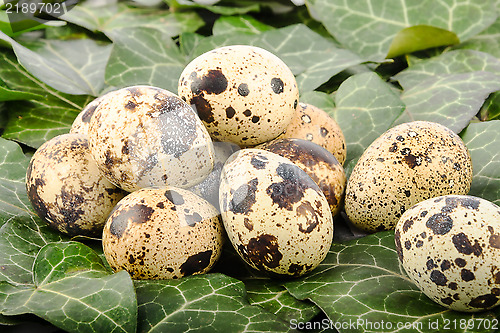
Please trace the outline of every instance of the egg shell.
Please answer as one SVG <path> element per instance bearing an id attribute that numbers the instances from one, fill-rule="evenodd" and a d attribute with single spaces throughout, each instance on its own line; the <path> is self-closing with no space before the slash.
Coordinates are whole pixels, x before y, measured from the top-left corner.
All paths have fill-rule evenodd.
<path id="1" fill-rule="evenodd" d="M 426 200 L 407 210 L 398 222 L 395 233 L 395 239 L 399 260 L 410 278 L 429 298 L 448 308 L 459 311 L 474 312 L 486 310 L 498 305 L 500 301 L 500 265 L 498 259 L 500 255 L 500 207 L 486 200 L 471 196 L 446 195 Z"/>
<path id="2" fill-rule="evenodd" d="M 294 75 L 284 62 L 271 53 L 261 48 L 244 45 L 235 45 L 218 48 L 205 53 L 196 58 L 187 65 L 180 76 L 177 93 L 195 109 L 214 140 L 232 142 L 242 146 L 253 146 L 271 140 L 283 133 L 291 121 L 297 106 L 299 93 Z"/>
<path id="3" fill-rule="evenodd" d="M 69 133 L 74 133 L 79 134 L 88 135 L 88 130 L 90 126 L 90 121 L 97 107 L 105 96 L 105 95 L 96 98 L 85 106 L 83 110 L 79 113 L 73 122 Z"/>
<path id="4" fill-rule="evenodd" d="M 239 145 L 227 142 L 213 142 L 214 150 L 214 167 L 211 173 L 200 183 L 189 188 L 189 190 L 208 201 L 219 210 L 219 192 L 220 178 L 223 166 L 226 161 L 232 154 L 240 149 Z"/>
<path id="5" fill-rule="evenodd" d="M 156 87 L 136 86 L 121 89 L 103 98 L 97 107 L 91 119 L 88 135 L 92 154 L 101 171 L 111 182 L 130 192 L 146 187 L 171 185 L 186 188 L 201 182 L 213 169 L 213 146 L 208 133 L 197 116 L 189 106 L 173 93 Z"/>
<path id="6" fill-rule="evenodd" d="M 259 145 L 257 148 L 266 150 L 284 157 L 288 159 L 307 173 L 312 178 L 322 191 L 328 201 L 332 215 L 336 215 L 342 207 L 346 184 L 346 178 L 344 170 L 342 166 L 337 160 L 334 155 L 322 147 L 312 142 L 300 139 L 275 139 L 273 141 Z"/>
<path id="7" fill-rule="evenodd" d="M 108 215 L 115 205 L 126 193 L 112 184 L 101 174 L 91 156 L 86 137 L 80 134 L 65 134 L 53 138 L 42 145 L 34 154 L 28 166 L 26 177 L 26 187 L 29 199 L 37 215 L 46 220 L 51 227 L 65 234 L 72 236 L 78 235 L 96 237 L 100 237 Z"/>
<path id="8" fill-rule="evenodd" d="M 346 158 L 346 145 L 344 135 L 340 127 L 335 120 L 331 117 L 323 110 L 313 105 L 304 103 L 299 103 L 292 120 L 285 132 L 278 137 L 278 139 L 285 138 L 296 138 L 311 141 L 321 146 L 326 149 L 335 156 L 339 163 L 343 165 Z"/>
<path id="9" fill-rule="evenodd" d="M 120 201 L 109 217 L 104 228 L 102 241 L 105 257 L 114 271 L 126 270 L 135 279 L 175 279 L 194 274 L 202 274 L 208 272 L 219 258 L 224 238 L 223 226 L 218 211 L 208 202 L 189 191 L 172 187 L 164 188 L 148 188 L 139 190 L 130 194 Z"/>
<path id="10" fill-rule="evenodd" d="M 467 148 L 459 136 L 447 128 L 437 123 L 421 121 L 416 121 L 399 125 L 388 130 L 378 138 L 367 148 L 354 167 L 347 184 L 345 199 L 345 210 L 352 223 L 357 227 L 368 232 L 393 229 L 404 211 L 418 202 L 437 196 L 449 194 L 467 194 L 470 188 L 472 177 L 472 162 Z"/>
<path id="11" fill-rule="evenodd" d="M 271 152 L 258 149 L 244 149 L 235 153 L 228 159 L 223 168 L 219 193 L 221 213 L 225 229 L 233 246 L 241 258 L 254 268 L 274 276 L 298 276 L 308 273 L 320 264 L 326 256 L 331 245 L 333 237 L 333 222 L 328 203 L 320 188 L 304 171 L 287 159 Z"/>

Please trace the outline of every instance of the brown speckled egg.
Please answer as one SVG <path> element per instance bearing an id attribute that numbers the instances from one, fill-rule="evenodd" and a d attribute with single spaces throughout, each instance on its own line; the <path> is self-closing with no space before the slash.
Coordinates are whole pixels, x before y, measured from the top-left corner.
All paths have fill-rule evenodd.
<path id="1" fill-rule="evenodd" d="M 422 121 L 417 121 L 399 125 L 390 129 L 374 141 L 365 151 L 356 164 L 348 181 L 345 198 L 345 210 L 352 223 L 361 229 L 370 232 L 393 229 L 401 216 L 408 208 L 419 202 L 430 198 L 448 194 L 467 194 L 470 188 L 472 177 L 472 163 L 468 150 L 460 137 L 447 128 L 437 123 Z"/>
<path id="2" fill-rule="evenodd" d="M 88 135 L 88 130 L 90 125 L 90 121 L 97 107 L 104 96 L 102 96 L 95 99 L 85 106 L 83 110 L 79 113 L 73 122 L 72 126 L 69 133 L 75 133 L 79 134 Z"/>
<path id="3" fill-rule="evenodd" d="M 214 159 L 214 167 L 211 173 L 200 183 L 188 189 L 206 200 L 219 210 L 219 192 L 220 178 L 223 166 L 226 161 L 232 154 L 240 149 L 239 145 L 227 142 L 213 142 L 215 158 Z"/>
<path id="4" fill-rule="evenodd" d="M 59 231 L 71 236 L 81 235 L 83 236 L 100 237 L 105 222 L 110 212 L 118 201 L 124 196 L 125 192 L 113 185 L 101 174 L 91 156 L 86 137 L 80 134 L 65 134 L 56 137 L 43 144 L 34 154 L 28 167 L 26 178 L 26 186 L 29 199 L 37 215 L 46 220 L 49 225 Z"/>
<path id="5" fill-rule="evenodd" d="M 271 53 L 261 48 L 243 45 L 234 45 L 215 49 L 199 56 L 186 66 L 180 77 L 178 88 L 178 94 L 197 111 L 213 139 L 217 141 L 226 141 L 235 143 L 241 146 L 253 146 L 273 139 L 285 131 L 292 119 L 298 102 L 298 88 L 293 74 L 283 61 Z"/>
<path id="6" fill-rule="evenodd" d="M 395 236 L 396 246 L 400 261 L 411 280 L 431 299 L 448 308 L 460 311 L 475 312 L 493 308 L 500 303 L 500 266 L 497 261 L 500 256 L 500 207 L 486 200 L 471 196 L 446 195 L 426 200 L 407 210 L 401 217 L 396 227 Z"/>
<path id="7" fill-rule="evenodd" d="M 171 92 L 156 87 L 136 86 L 118 90 L 102 99 L 91 118 L 88 136 L 92 154 L 100 169 L 107 178 L 118 186 L 130 192 L 144 187 L 170 185 L 186 188 L 202 181 L 213 169 L 213 146 L 208 133 L 196 114 L 185 102 Z"/>
<path id="8" fill-rule="evenodd" d="M 245 149 L 233 154 L 226 162 L 223 169 L 219 194 L 222 219 L 231 243 L 241 257 L 251 266 L 270 275 L 295 277 L 308 273 L 320 264 L 326 256 L 333 240 L 333 221 L 327 200 L 319 187 L 304 171 L 287 159 L 271 152 L 258 149 Z"/>
<path id="9" fill-rule="evenodd" d="M 223 242 L 223 228 L 218 211 L 208 202 L 189 191 L 172 187 L 164 188 L 148 188 L 139 190 L 130 194 L 120 201 L 109 217 L 103 231 L 102 243 L 105 256 L 109 264 L 115 271 L 126 270 L 135 279 L 175 279 L 194 274 L 202 274 L 208 272 L 219 258 Z"/>
<path id="10" fill-rule="evenodd" d="M 324 111 L 317 107 L 310 104 L 300 103 L 295 112 L 294 117 L 284 133 L 277 138 L 295 138 L 307 140 L 315 143 L 326 149 L 333 154 L 342 166 L 346 158 L 346 147 L 345 138 L 341 129 L 335 120 Z"/>
<path id="11" fill-rule="evenodd" d="M 323 192 L 330 206 L 333 215 L 335 215 L 341 210 L 342 206 L 346 183 L 346 178 L 344 170 L 333 154 L 315 143 L 300 139 L 277 139 L 272 141 L 258 146 L 257 148 L 266 150 L 287 158 L 303 170 L 313 179 Z"/>

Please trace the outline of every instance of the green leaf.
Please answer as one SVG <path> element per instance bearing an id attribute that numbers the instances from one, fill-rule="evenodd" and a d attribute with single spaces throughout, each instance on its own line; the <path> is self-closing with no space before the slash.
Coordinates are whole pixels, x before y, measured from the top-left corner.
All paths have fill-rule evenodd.
<path id="1" fill-rule="evenodd" d="M 17 143 L 0 138 L 0 222 L 0 226 L 10 219 L 16 217 L 29 217 L 33 215 L 30 202 L 27 197 L 25 183 L 26 171 L 29 160 L 23 153 L 20 146 Z"/>
<path id="2" fill-rule="evenodd" d="M 41 100 L 36 100 L 6 103 L 7 113 L 8 117 L 6 127 L 2 137 L 21 142 L 29 146 L 36 148 L 52 137 L 68 132 L 74 119 L 86 104 L 94 98 L 90 96 L 77 96 L 65 94 L 50 87 L 34 77 L 23 68 L 16 60 L 14 56 L 7 52 L 0 53 L 0 79 L 3 80 L 10 90 L 23 92 L 43 96 Z"/>
<path id="3" fill-rule="evenodd" d="M 367 0 L 362 2 L 341 0 L 310 0 L 305 2 L 310 9 L 325 26 L 330 33 L 344 46 L 368 59 L 381 60 L 387 55 L 391 44 L 394 38 L 402 29 L 418 25 L 426 25 L 447 30 L 456 34 L 460 40 L 466 40 L 479 33 L 493 23 L 497 16 L 495 8 L 491 1 L 467 1 L 445 0 L 441 1 L 427 0 L 416 2 L 408 0 L 397 1 L 377 0 Z"/>
<path id="4" fill-rule="evenodd" d="M 265 31 L 271 30 L 275 28 L 260 22 L 251 16 L 247 15 L 243 15 L 241 16 L 223 16 L 215 22 L 212 30 L 214 35 L 229 34 L 245 33 L 254 34 L 259 34 Z"/>
<path id="5" fill-rule="evenodd" d="M 201 41 L 194 53 L 198 55 L 217 47 L 236 44 L 247 44 L 261 47 L 275 54 L 287 64 L 295 75 L 299 88 L 302 93 L 313 90 L 344 69 L 359 64 L 362 60 L 351 52 L 337 47 L 334 43 L 318 34 L 301 23 L 283 28 L 266 31 L 260 34 L 251 35 L 247 34 L 226 34 L 214 36 Z"/>
<path id="6" fill-rule="evenodd" d="M 500 40 L 498 37 L 500 34 L 500 20 L 497 20 L 490 26 L 479 34 L 469 39 L 463 43 L 457 46 L 457 48 L 471 49 L 480 51 L 488 53 L 500 59 Z"/>
<path id="7" fill-rule="evenodd" d="M 329 114 L 333 116 L 335 108 L 335 103 L 334 98 L 330 95 L 322 92 L 316 91 L 310 91 L 304 93 L 300 95 L 300 102 L 310 104 L 315 106 L 321 109 Z"/>
<path id="8" fill-rule="evenodd" d="M 456 321 L 480 318 L 491 321 L 500 314 L 500 310 L 491 311 L 475 314 L 457 312 L 445 309 L 428 298 L 408 279 L 399 263 L 394 242 L 394 231 L 389 231 L 375 234 L 342 244 L 334 244 L 324 262 L 308 276 L 285 284 L 290 293 L 299 299 L 310 299 L 322 309 L 331 321 L 331 326 L 335 327 L 341 332 L 436 332 L 443 331 L 444 319 Z M 490 331 L 476 326 L 466 332 Z M 465 332 L 457 326 L 451 328 L 446 332 Z M 437 329 L 433 329 L 429 325 L 435 322 L 439 323 Z M 398 325 L 410 325 L 406 330 Z"/>
<path id="9" fill-rule="evenodd" d="M 483 105 L 480 112 L 480 120 L 499 120 L 500 118 L 500 93 L 496 92 L 489 96 L 488 98 Z"/>
<path id="10" fill-rule="evenodd" d="M 242 282 L 221 274 L 207 274 L 200 276 L 193 276 L 177 280 L 135 281 L 137 296 L 139 316 L 138 331 L 143 332 L 185 332 L 191 330 L 195 331 L 260 332 L 285 332 L 289 330 L 288 324 L 257 306 L 251 306 L 245 298 L 245 287 Z"/>
<path id="11" fill-rule="evenodd" d="M 473 164 L 473 178 L 471 188 L 469 194 L 483 198 L 491 201 L 500 206 L 500 152 L 498 148 L 500 144 L 500 120 L 470 124 L 461 135 L 469 150 Z"/>
<path id="12" fill-rule="evenodd" d="M 500 74 L 500 60 L 489 54 L 473 50 L 453 50 L 455 51 L 446 52 L 434 57 L 421 61 L 398 73 L 394 78 L 399 81 L 400 85 L 405 89 L 409 89 L 425 80 L 432 78 L 436 78 L 444 74 L 453 74 L 466 73 L 478 71 L 484 71 L 496 74 Z"/>
<path id="13" fill-rule="evenodd" d="M 417 25 L 405 28 L 398 32 L 390 44 L 388 53 L 386 57 L 389 58 L 394 58 L 398 56 L 407 54 L 426 49 L 442 46 L 446 46 L 460 43 L 456 34 L 448 30 L 426 25 Z"/>
<path id="14" fill-rule="evenodd" d="M 487 97 L 493 92 L 500 90 L 500 76 L 494 74 L 489 72 L 480 71 L 465 73 L 439 75 L 423 81 L 404 91 L 401 96 L 402 101 L 406 104 L 406 111 L 398 118 L 394 124 L 399 124 L 405 122 L 419 120 L 431 121 L 439 123 L 458 133 L 465 128 L 473 117 L 477 114 Z"/>
<path id="15" fill-rule="evenodd" d="M 186 64 L 185 60 L 175 42 L 168 36 L 157 30 L 146 28 L 126 28 L 118 30 L 114 30 L 112 34 L 115 41 L 106 71 L 106 82 L 111 85 L 118 87 L 143 84 L 157 86 L 168 90 L 177 94 L 178 79 Z"/>
<path id="16" fill-rule="evenodd" d="M 158 31 L 167 36 L 172 37 L 179 35 L 184 32 L 194 32 L 204 24 L 202 20 L 195 12 L 184 12 L 174 13 L 156 8 L 135 8 L 122 3 L 115 3 L 99 6 L 93 5 L 90 1 L 76 6 L 70 11 L 61 17 L 62 19 L 85 28 L 94 32 L 103 32 L 113 40 L 116 35 L 115 30 L 120 30 L 124 28 L 149 28 Z"/>
<path id="17" fill-rule="evenodd" d="M 394 121 L 403 112 L 405 105 L 391 87 L 386 83 L 376 74 L 371 72 L 354 75 L 343 82 L 339 88 L 335 96 L 335 103 L 337 108 L 334 114 L 334 118 L 341 128 L 346 139 L 347 150 L 346 167 L 347 172 L 349 170 L 348 166 L 350 162 L 354 163 L 369 145 L 384 132 L 389 129 Z"/>
<path id="18" fill-rule="evenodd" d="M 19 100 L 40 99 L 42 98 L 42 96 L 35 94 L 27 92 L 13 90 L 5 86 L 1 80 L 0 81 L 0 102 L 6 101 Z"/>
<path id="19" fill-rule="evenodd" d="M 166 2 L 172 7 L 178 9 L 191 9 L 202 8 L 207 10 L 215 14 L 225 15 L 227 16 L 232 15 L 245 14 L 251 12 L 255 12 L 260 10 L 260 4 L 253 1 L 245 1 L 247 0 L 239 1 L 210 1 L 208 5 L 206 1 L 174 0 L 163 0 Z"/>
<path id="20" fill-rule="evenodd" d="M 5 315 L 17 315 L 27 313 L 32 313 L 69 332 L 135 332 L 137 323 L 137 304 L 132 281 L 125 271 L 110 275 L 95 252 L 81 243 L 75 242 L 61 242 L 48 244 L 39 251 L 33 266 L 34 274 L 33 285 L 13 285 L 7 282 L 0 282 L 0 305 L 1 313 Z"/>

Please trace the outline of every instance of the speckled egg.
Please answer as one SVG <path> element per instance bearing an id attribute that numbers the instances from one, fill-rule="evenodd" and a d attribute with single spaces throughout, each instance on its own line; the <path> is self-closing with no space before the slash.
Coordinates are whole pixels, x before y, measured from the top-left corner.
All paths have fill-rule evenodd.
<path id="1" fill-rule="evenodd" d="M 293 74 L 283 61 L 268 51 L 257 47 L 242 45 L 234 45 L 215 49 L 199 56 L 186 66 L 179 79 L 178 94 L 194 108 L 206 126 L 212 138 L 218 141 L 226 141 L 235 143 L 241 146 L 253 146 L 271 140 L 283 133 L 291 121 L 297 106 L 299 93 L 295 79 Z"/>
<path id="2" fill-rule="evenodd" d="M 26 178 L 26 186 L 29 199 L 37 215 L 46 220 L 49 225 L 59 231 L 71 236 L 81 235 L 83 236 L 100 237 L 105 222 L 110 212 L 118 201 L 124 196 L 125 192 L 115 186 L 100 174 L 97 166 L 91 157 L 86 136 L 78 134 L 64 134 L 51 139 L 43 144 L 34 154 L 28 167 Z"/>
<path id="3" fill-rule="evenodd" d="M 365 151 L 356 164 L 348 181 L 345 198 L 345 211 L 353 224 L 364 231 L 371 232 L 393 229 L 401 216 L 408 208 L 419 202 L 430 198 L 448 194 L 467 194 L 470 188 L 472 177 L 472 163 L 468 150 L 460 137 L 447 128 L 437 123 L 421 121 L 417 121 L 399 125 L 390 129 L 374 141 Z"/>
<path id="4" fill-rule="evenodd" d="M 335 156 L 339 163 L 343 165 L 346 158 L 346 147 L 345 138 L 341 129 L 335 120 L 331 117 L 323 110 L 313 105 L 304 103 L 299 103 L 294 115 L 294 117 L 284 133 L 277 138 L 295 138 L 307 140 L 315 143 L 326 149 Z"/>
<path id="5" fill-rule="evenodd" d="M 201 182 L 213 169 L 213 146 L 208 133 L 196 114 L 185 102 L 171 92 L 156 87 L 136 86 L 121 89 L 103 98 L 97 107 L 91 119 L 88 136 L 92 154 L 101 171 L 111 182 L 130 192 L 144 187 L 169 185 L 186 188 Z"/>
<path id="6" fill-rule="evenodd" d="M 430 298 L 445 307 L 460 311 L 475 312 L 493 308 L 500 303 L 500 266 L 498 258 L 500 258 L 500 207 L 486 200 L 471 196 L 446 195 L 426 200 L 407 210 L 401 217 L 396 227 L 395 236 L 396 246 L 400 261 L 411 280 Z"/>
<path id="7" fill-rule="evenodd" d="M 172 187 L 164 188 L 147 188 L 139 190 L 130 194 L 120 201 L 109 217 L 103 231 L 102 243 L 105 256 L 111 267 L 116 271 L 125 270 L 135 279 L 175 279 L 194 274 L 202 274 L 208 272 L 219 258 L 224 238 L 223 228 L 218 211 L 208 202 L 189 191 Z"/>
<path id="8" fill-rule="evenodd" d="M 223 168 L 219 196 L 222 217 L 225 229 L 233 246 L 237 252 L 250 266 L 274 276 L 298 276 L 308 273 L 320 264 L 326 256 L 333 240 L 333 221 L 327 200 L 319 187 L 304 171 L 287 159 L 271 152 L 258 149 L 245 149 L 235 153 L 228 159 Z"/>
<path id="9" fill-rule="evenodd" d="M 239 145 L 227 142 L 213 142 L 214 150 L 214 167 L 211 173 L 200 183 L 188 189 L 189 190 L 203 198 L 209 202 L 219 210 L 219 192 L 220 178 L 223 166 L 226 161 L 232 154 L 240 149 Z"/>
<path id="10" fill-rule="evenodd" d="M 323 192 L 330 206 L 332 215 L 336 215 L 342 207 L 346 184 L 346 178 L 344 170 L 333 154 L 315 143 L 306 140 L 298 139 L 277 139 L 272 141 L 258 146 L 259 149 L 264 149 L 284 157 L 288 159 L 298 166 L 303 170 L 313 179 Z"/>

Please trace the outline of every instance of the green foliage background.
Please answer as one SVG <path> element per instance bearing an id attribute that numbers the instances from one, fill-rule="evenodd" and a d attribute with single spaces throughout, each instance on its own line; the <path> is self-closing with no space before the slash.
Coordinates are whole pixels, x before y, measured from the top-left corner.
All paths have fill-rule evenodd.
<path id="1" fill-rule="evenodd" d="M 345 166 L 348 175 L 366 147 L 384 131 L 400 123 L 415 120 L 435 121 L 447 126 L 460 135 L 469 148 L 473 160 L 474 176 L 470 194 L 500 203 L 500 2 L 487 0 L 394 1 L 386 0 L 307 0 L 303 6 L 287 1 L 230 1 L 146 0 L 122 2 L 104 0 L 81 2 L 59 20 L 21 32 L 13 32 L 4 9 L 0 15 L 0 331 L 12 331 L 29 323 L 50 329 L 55 327 L 70 332 L 182 332 L 188 331 L 283 332 L 295 329 L 289 322 L 323 323 L 323 318 L 338 323 L 351 321 L 392 322 L 393 326 L 379 329 L 362 326 L 339 328 L 340 332 L 382 331 L 387 332 L 439 332 L 445 320 L 456 321 L 450 332 L 495 332 L 499 329 L 479 325 L 482 319 L 492 320 L 500 316 L 500 310 L 474 314 L 457 313 L 443 308 L 429 300 L 410 282 L 399 265 L 391 231 L 362 237 L 346 228 L 342 215 L 338 216 L 335 242 L 324 262 L 309 275 L 295 280 L 273 280 L 260 276 L 243 264 L 229 247 L 211 274 L 170 281 L 132 281 L 126 272 L 113 273 L 105 262 L 99 241 L 67 238 L 50 229 L 33 213 L 23 184 L 27 165 L 34 150 L 50 138 L 68 131 L 74 119 L 86 104 L 105 92 L 125 86 L 142 84 L 155 85 L 176 93 L 178 78 L 185 65 L 201 53 L 223 45 L 248 44 L 262 47 L 278 55 L 292 70 L 298 82 L 302 101 L 321 107 L 339 123 L 346 137 L 348 154 Z M 397 322 L 413 324 L 409 329 L 395 327 Z M 437 320 L 441 326 L 436 331 L 428 323 Z M 476 320 L 473 326 L 462 325 L 471 319 Z"/>

